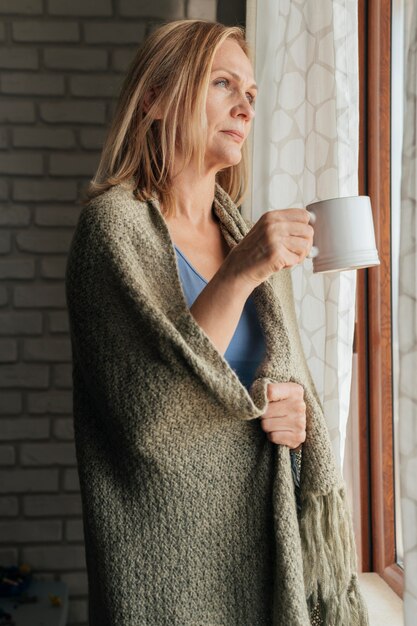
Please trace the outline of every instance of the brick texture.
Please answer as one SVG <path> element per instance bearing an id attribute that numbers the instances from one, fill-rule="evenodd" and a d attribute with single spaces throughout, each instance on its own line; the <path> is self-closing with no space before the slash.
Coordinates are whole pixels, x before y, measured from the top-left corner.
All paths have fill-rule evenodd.
<path id="1" fill-rule="evenodd" d="M 38 69 L 39 65 L 39 57 L 36 48 L 26 48 L 22 49 L 11 47 L 5 47 L 0 50 L 0 68 L 7 69 Z"/>
<path id="2" fill-rule="evenodd" d="M 243 0 L 48 0 L 0 0 L 0 261 L 0 565 L 11 565 L 25 562 L 31 565 L 40 580 L 61 580 L 67 584 L 70 596 L 67 626 L 86 626 L 88 619 L 87 589 L 81 497 L 74 442 L 72 384 L 72 356 L 64 284 L 67 253 L 81 208 L 77 201 L 81 189 L 95 173 L 108 126 L 115 109 L 118 93 L 129 65 L 144 37 L 165 21 L 187 18 L 216 19 L 216 9 L 226 2 L 245 4 Z"/>
<path id="3" fill-rule="evenodd" d="M 106 110 L 105 103 L 100 100 L 95 101 L 71 103 L 66 101 L 54 102 L 41 102 L 39 106 L 41 121 L 47 124 L 75 124 L 104 125 L 106 118 Z"/>
<path id="4" fill-rule="evenodd" d="M 24 100 L 11 99 L 7 98 L 0 101 L 0 122 L 6 122 L 14 123 L 18 122 L 31 123 L 36 122 L 35 109 L 34 103 Z"/>
<path id="5" fill-rule="evenodd" d="M 57 492 L 58 488 L 58 469 L 35 469 L 31 468 L 26 469 L 0 470 L 0 493 L 5 494 L 16 494 Z M 42 496 L 35 496 L 38 499 Z M 25 496 L 27 500 L 30 496 Z"/>
<path id="6" fill-rule="evenodd" d="M 192 19 L 205 19 L 213 21 L 217 20 L 216 19 L 217 7 L 217 2 L 209 0 L 188 0 L 187 9 L 188 17 Z"/>
<path id="7" fill-rule="evenodd" d="M 51 285 L 43 284 L 19 286 L 14 287 L 14 294 L 13 303 L 16 308 L 37 308 L 50 307 L 62 309 L 66 306 L 64 285 L 61 283 L 58 285 Z"/>
<path id="8" fill-rule="evenodd" d="M 25 514 L 29 517 L 33 517 L 60 516 L 64 517 L 81 515 L 82 508 L 80 494 L 68 495 L 64 493 L 58 493 L 54 495 L 25 495 L 23 501 L 23 509 Z M 25 471 L 30 475 L 43 473 L 49 476 L 58 470 L 37 470 L 31 469 Z M 56 491 L 52 489 L 46 489 L 46 485 L 43 490 L 39 489 L 37 492 Z"/>
<path id="9" fill-rule="evenodd" d="M 181 0 L 155 0 L 151 3 L 143 2 L 138 2 L 135 0 L 120 0 L 119 5 L 119 10 L 121 15 L 129 17 L 158 18 L 169 20 L 185 18 L 185 3 Z"/>
<path id="10" fill-rule="evenodd" d="M 50 424 L 49 419 L 45 417 L 33 419 L 22 417 L 15 417 L 7 419 L 3 417 L 0 423 L 0 440 L 4 441 L 11 440 L 9 441 L 48 439 L 50 435 Z M 7 394 L 5 394 L 0 395 L 0 402 L 3 398 Z"/>
<path id="11" fill-rule="evenodd" d="M 12 73 L 4 74 L 0 80 L 0 91 L 4 94 L 37 95 L 64 95 L 64 77 L 53 74 L 32 74 L 20 72 L 21 73 Z"/>
<path id="12" fill-rule="evenodd" d="M 17 341 L 12 339 L 0 339 L 0 363 L 13 363 L 17 361 Z"/>
<path id="13" fill-rule="evenodd" d="M 11 311 L 0 313 L 0 335 L 39 335 L 42 331 L 42 315 L 38 312 L 24 312 Z M 29 260 L 32 264 L 33 260 L 29 259 Z"/>
<path id="14" fill-rule="evenodd" d="M 18 522 L 14 521 L 4 522 L 0 522 L 0 543 L 11 543 L 9 542 L 25 543 L 29 542 L 33 543 L 56 542 L 61 541 L 62 537 L 62 521 L 40 521 L 35 525 L 30 521 L 22 521 Z"/>
<path id="15" fill-rule="evenodd" d="M 62 573 L 60 579 L 68 585 L 69 592 L 71 596 L 84 595 L 87 593 L 87 587 L 88 585 L 86 573 L 78 572 L 74 573 Z"/>
<path id="16" fill-rule="evenodd" d="M 12 243 L 11 233 L 7 232 L 1 232 L 0 230 L 0 254 L 4 255 L 10 252 L 11 252 L 11 241 Z"/>
<path id="17" fill-rule="evenodd" d="M 17 234 L 16 239 L 17 246 L 21 251 L 29 252 L 52 253 L 67 252 L 71 239 L 71 233 L 65 231 L 52 229 L 45 232 L 39 232 L 39 229 L 30 229 Z"/>
<path id="18" fill-rule="evenodd" d="M 15 204 L 3 204 L 0 208 L 0 227 L 17 226 L 25 226 L 29 225 L 31 217 L 30 211 L 27 206 Z"/>
<path id="19" fill-rule="evenodd" d="M 42 175 L 43 171 L 43 158 L 41 154 L 34 152 L 24 152 L 22 151 L 19 153 L 8 152 L 4 154 L 0 154 L 0 174 L 33 175 Z"/>
<path id="20" fill-rule="evenodd" d="M 0 0 L 0 15 L 41 15 L 43 11 L 42 4 L 42 0 L 14 0 L 11 3 L 10 0 Z"/>
<path id="21" fill-rule="evenodd" d="M 42 128 L 16 127 L 13 129 L 12 140 L 13 146 L 17 148 L 53 148 L 61 150 L 67 150 L 75 147 L 75 132 L 71 129 Z"/>
<path id="22" fill-rule="evenodd" d="M 16 460 L 16 451 L 14 447 L 10 446 L 0 445 L 0 466 L 5 466 L 14 465 Z M 1 529 L 0 531 L 0 542 L 1 540 Z M 0 525 L 1 527 L 1 522 Z"/>
<path id="23" fill-rule="evenodd" d="M 79 491 L 79 482 L 78 471 L 75 469 L 69 469 L 65 471 L 64 482 L 65 491 L 70 492 L 75 492 Z"/>
<path id="24" fill-rule="evenodd" d="M 20 460 L 22 467 L 29 466 L 72 466 L 76 465 L 75 451 L 73 443 L 55 443 L 49 442 L 44 444 L 22 444 L 20 452 Z"/>
<path id="25" fill-rule="evenodd" d="M 85 27 L 84 34 L 86 43 L 91 44 L 106 44 L 121 45 L 132 44 L 136 46 L 143 40 L 146 32 L 146 27 L 145 23 L 137 22 L 133 22 L 130 20 L 118 21 L 95 22 L 91 21 L 85 23 Z"/>
<path id="26" fill-rule="evenodd" d="M 62 205 L 54 206 L 41 206 L 37 207 L 34 220 L 38 226 L 45 226 L 74 227 L 77 222 L 80 210 L 80 208 L 73 205 L 67 206 Z"/>
<path id="27" fill-rule="evenodd" d="M 16 517 L 18 515 L 18 511 L 19 505 L 17 497 L 11 496 L 7 496 L 5 497 L 0 497 L 0 515 L 3 520 L 6 518 Z"/>
<path id="28" fill-rule="evenodd" d="M 108 65 L 108 61 L 109 53 L 105 50 L 95 49 L 91 50 L 87 47 L 73 48 L 53 48 L 44 49 L 44 65 L 49 69 L 61 69 L 88 72 L 98 70 L 105 70 Z"/>
<path id="29" fill-rule="evenodd" d="M 76 17 L 87 16 L 112 16 L 112 4 L 111 0 L 100 0 L 100 3 L 95 0 L 71 0 L 71 3 L 66 0 L 48 0 L 48 11 L 50 15 L 64 15 Z"/>
<path id="30" fill-rule="evenodd" d="M 47 315 L 48 328 L 50 333 L 67 333 L 69 329 L 69 324 L 68 317 L 65 312 L 54 312 Z"/>
<path id="31" fill-rule="evenodd" d="M 10 258 L 5 260 L 0 260 L 0 279 L 21 279 L 34 278 L 35 274 L 35 265 L 33 259 L 14 259 Z"/>
<path id="32" fill-rule="evenodd" d="M 8 304 L 9 300 L 9 290 L 5 287 L 0 285 L 0 306 L 2 307 Z"/>
<path id="33" fill-rule="evenodd" d="M 20 179 L 16 178 L 13 182 L 12 189 L 12 196 L 13 200 L 30 202 L 51 201 L 75 201 L 77 197 L 77 185 L 76 181 L 58 180 L 44 180 Z"/>
<path id="34" fill-rule="evenodd" d="M 9 140 L 9 134 L 8 129 L 4 128 L 0 128 L 0 150 L 4 150 L 8 148 Z"/>
<path id="35" fill-rule="evenodd" d="M 13 21 L 11 24 L 13 41 L 18 43 L 23 42 L 38 42 L 42 44 L 52 42 L 78 42 L 80 38 L 81 25 L 75 21 L 49 20 L 40 19 L 39 20 L 23 21 Z"/>
<path id="36" fill-rule="evenodd" d="M 20 414 L 22 411 L 22 400 L 20 392 L 6 391 L 0 391 L 0 416 L 13 415 Z M 0 421 L 0 439 L 3 439 L 2 434 L 4 431 L 4 425 L 6 420 L 2 417 Z"/>

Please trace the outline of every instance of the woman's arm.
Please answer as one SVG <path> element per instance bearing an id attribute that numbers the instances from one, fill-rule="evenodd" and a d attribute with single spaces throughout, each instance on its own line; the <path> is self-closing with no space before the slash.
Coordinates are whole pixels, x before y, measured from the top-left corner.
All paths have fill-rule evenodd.
<path id="1" fill-rule="evenodd" d="M 284 209 L 271 211 L 262 215 L 245 236 L 229 253 L 219 270 L 191 306 L 190 311 L 198 323 L 219 351 L 224 354 L 235 331 L 246 300 L 255 287 L 279 270 L 291 267 L 303 261 L 311 249 L 314 230 L 308 223 L 311 214 L 304 209 Z"/>
<path id="2" fill-rule="evenodd" d="M 218 271 L 208 283 L 196 299 L 190 308 L 190 312 L 203 330 L 222 355 L 226 352 L 237 326 L 247 299 L 255 286 L 249 284 L 229 271 L 225 261 Z"/>
<path id="3" fill-rule="evenodd" d="M 254 289 L 254 285 L 248 286 L 248 281 L 244 282 L 240 276 L 234 273 L 226 259 L 221 267 L 191 306 L 190 311 L 200 326 L 222 354 L 226 351 L 238 323 L 246 300 Z M 295 451 L 299 450 L 306 437 L 306 405 L 303 399 L 305 391 L 301 385 L 292 382 L 268 384 L 267 393 L 269 402 L 267 410 L 261 417 L 261 426 L 272 443 L 287 445 L 291 449 Z"/>

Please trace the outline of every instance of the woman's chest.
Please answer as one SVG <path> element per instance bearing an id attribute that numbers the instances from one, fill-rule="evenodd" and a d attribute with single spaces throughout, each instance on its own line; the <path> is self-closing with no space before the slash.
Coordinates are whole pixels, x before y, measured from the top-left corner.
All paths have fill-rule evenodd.
<path id="1" fill-rule="evenodd" d="M 188 231 L 172 229 L 168 226 L 173 243 L 180 251 L 199 274 L 208 282 L 213 278 L 225 260 L 230 250 L 230 249 L 221 233 L 220 229 L 208 234 L 202 235 Z"/>

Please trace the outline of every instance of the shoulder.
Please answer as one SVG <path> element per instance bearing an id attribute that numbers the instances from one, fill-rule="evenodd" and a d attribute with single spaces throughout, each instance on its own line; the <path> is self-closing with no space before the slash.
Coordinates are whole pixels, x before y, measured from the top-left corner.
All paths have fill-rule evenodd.
<path id="1" fill-rule="evenodd" d="M 152 213 L 155 209 L 150 206 L 148 202 L 140 202 L 134 196 L 132 191 L 121 185 L 116 185 L 93 199 L 81 209 L 71 242 L 67 264 L 70 266 L 82 258 L 88 264 L 98 263 L 101 258 L 107 263 L 110 259 L 128 258 L 134 254 L 137 249 L 145 248 L 154 238 L 154 229 L 152 221 Z"/>
<path id="2" fill-rule="evenodd" d="M 117 184 L 93 199 L 84 207 L 82 212 L 90 219 L 105 220 L 122 220 L 147 209 L 147 202 L 140 202 L 134 196 L 131 188 L 126 185 L 121 184 Z"/>
<path id="3" fill-rule="evenodd" d="M 134 197 L 132 189 L 122 184 L 117 184 L 93 199 L 81 209 L 76 229 L 76 234 L 81 232 L 85 235 L 98 236 L 114 239 L 122 234 L 128 235 L 136 230 L 144 230 L 149 220 L 150 207 L 148 202 L 138 200 Z"/>
<path id="4" fill-rule="evenodd" d="M 66 282 L 77 284 L 88 276 L 120 275 L 124 268 L 135 267 L 139 273 L 139 260 L 154 243 L 155 234 L 152 222 L 151 208 L 147 202 L 141 202 L 136 199 L 131 191 L 120 185 L 116 185 L 93 199 L 81 209 L 71 242 L 67 258 L 66 273 Z"/>

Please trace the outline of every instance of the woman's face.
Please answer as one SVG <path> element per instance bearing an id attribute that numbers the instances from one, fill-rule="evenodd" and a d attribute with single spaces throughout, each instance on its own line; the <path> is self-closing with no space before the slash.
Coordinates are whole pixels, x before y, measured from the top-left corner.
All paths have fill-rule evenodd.
<path id="1" fill-rule="evenodd" d="M 253 105 L 256 94 L 256 87 L 254 79 L 252 66 L 248 58 L 236 41 L 228 38 L 219 48 L 214 56 L 206 105 L 206 110 L 208 127 L 205 160 L 207 168 L 217 171 L 238 164 L 242 158 L 241 149 L 249 133 L 254 113 Z M 238 136 L 229 131 L 234 131 Z"/>

